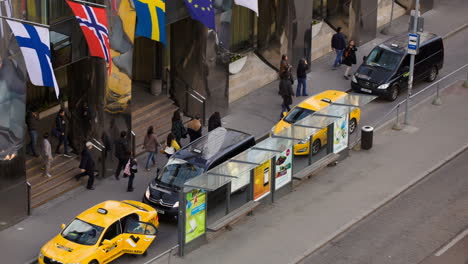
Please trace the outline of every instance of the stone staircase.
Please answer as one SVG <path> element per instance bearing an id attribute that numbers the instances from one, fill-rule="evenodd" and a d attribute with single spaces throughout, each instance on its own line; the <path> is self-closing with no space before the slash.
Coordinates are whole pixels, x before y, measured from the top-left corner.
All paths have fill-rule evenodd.
<path id="1" fill-rule="evenodd" d="M 26 170 L 27 180 L 31 186 L 31 208 L 35 208 L 79 186 L 84 185 L 87 178 L 76 181 L 74 176 L 80 173 L 79 167 L 79 157 L 73 154 L 69 154 L 73 157 L 70 158 L 59 155 L 54 156 L 54 159 L 51 164 L 50 174 L 53 176 L 49 178 L 45 176 L 43 167 L 42 158 L 30 158 L 26 160 Z"/>
<path id="2" fill-rule="evenodd" d="M 144 106 L 137 108 L 132 111 L 132 130 L 136 136 L 135 151 L 136 157 L 146 151 L 142 148 L 143 143 L 148 127 L 152 125 L 154 128 L 154 132 L 157 136 L 159 143 L 164 144 L 167 135 L 171 129 L 172 122 L 171 120 L 174 112 L 178 110 L 178 108 L 174 103 L 174 102 L 165 96 L 158 97 L 152 102 Z"/>
<path id="3" fill-rule="evenodd" d="M 244 66 L 240 72 L 234 75 L 229 75 L 229 101 L 230 103 L 272 82 L 278 78 L 278 73 L 263 62 L 257 55 L 253 53 L 249 53 L 247 60 Z"/>

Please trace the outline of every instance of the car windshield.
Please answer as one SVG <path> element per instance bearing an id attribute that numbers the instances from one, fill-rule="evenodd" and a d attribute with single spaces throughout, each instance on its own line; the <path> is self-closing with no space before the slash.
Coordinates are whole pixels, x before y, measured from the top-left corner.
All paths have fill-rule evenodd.
<path id="1" fill-rule="evenodd" d="M 95 245 L 98 240 L 104 228 L 96 225 L 90 224 L 79 219 L 75 219 L 63 230 L 62 235 L 65 239 L 79 244 L 86 245 Z"/>
<path id="2" fill-rule="evenodd" d="M 371 52 L 367 58 L 365 62 L 365 64 L 370 66 L 379 67 L 388 70 L 395 70 L 398 65 L 401 59 L 402 55 L 391 51 L 380 47 L 375 47 Z"/>
<path id="3" fill-rule="evenodd" d="M 203 169 L 187 162 L 182 163 L 170 163 L 164 167 L 164 171 L 157 176 L 157 180 L 164 185 L 171 186 L 175 186 L 182 187 L 184 183 L 190 179 L 202 174 L 204 171 Z"/>
<path id="4" fill-rule="evenodd" d="M 292 109 L 284 119 L 284 121 L 288 123 L 293 124 L 303 119 L 309 115 L 315 112 L 315 111 L 308 109 L 307 109 L 300 107 L 296 107 Z"/>

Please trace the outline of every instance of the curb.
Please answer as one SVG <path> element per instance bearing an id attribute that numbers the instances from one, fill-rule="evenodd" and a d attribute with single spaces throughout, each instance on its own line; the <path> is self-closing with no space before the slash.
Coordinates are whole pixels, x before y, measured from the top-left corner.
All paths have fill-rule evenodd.
<path id="1" fill-rule="evenodd" d="M 356 225 L 373 213 L 384 206 L 391 202 L 397 198 L 403 193 L 410 189 L 427 178 L 431 174 L 458 156 L 464 151 L 468 150 L 468 143 L 464 145 L 464 146 L 453 152 L 446 158 L 438 163 L 434 166 L 427 170 L 416 178 L 390 195 L 380 203 L 376 205 L 366 212 L 355 218 L 343 226 L 331 235 L 324 239 L 311 249 L 303 253 L 303 254 L 292 261 L 291 264 L 296 264 L 302 262 L 305 258 L 309 256 L 318 250 L 343 233 L 349 230 Z"/>
<path id="2" fill-rule="evenodd" d="M 464 24 L 449 32 L 442 37 L 444 40 L 450 37 L 455 34 L 456 34 L 467 27 L 468 27 L 468 22 Z"/>

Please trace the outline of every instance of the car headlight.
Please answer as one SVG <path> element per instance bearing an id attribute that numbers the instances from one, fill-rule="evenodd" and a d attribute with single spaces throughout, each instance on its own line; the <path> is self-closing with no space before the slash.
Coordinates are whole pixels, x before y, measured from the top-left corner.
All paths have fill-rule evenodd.
<path id="1" fill-rule="evenodd" d="M 390 84 L 388 83 L 384 84 L 383 84 L 377 87 L 377 89 L 387 89 L 388 88 Z"/>
<path id="2" fill-rule="evenodd" d="M 353 83 L 357 83 L 357 79 L 356 79 L 355 75 L 352 75 L 352 81 Z"/>
<path id="3" fill-rule="evenodd" d="M 305 139 L 300 140 L 299 139 L 298 144 L 304 144 L 308 143 L 309 139 L 307 138 Z"/>
<path id="4" fill-rule="evenodd" d="M 147 198 L 149 201 L 150 196 L 151 192 L 150 194 L 150 189 L 148 186 L 145 193 L 146 200 Z"/>
<path id="5" fill-rule="evenodd" d="M 179 207 L 179 201 L 178 201 L 174 203 L 172 207 L 175 208 Z"/>

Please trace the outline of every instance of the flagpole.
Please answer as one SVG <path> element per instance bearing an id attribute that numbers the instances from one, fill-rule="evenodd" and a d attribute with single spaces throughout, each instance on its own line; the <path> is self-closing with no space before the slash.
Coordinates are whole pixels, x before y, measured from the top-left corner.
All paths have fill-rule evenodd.
<path id="1" fill-rule="evenodd" d="M 12 18 L 0 15 L 0 18 L 7 19 L 5 20 L 10 20 L 22 23 L 25 23 L 38 26 L 48 28 L 51 26 L 47 25 L 38 23 L 25 20 L 14 18 Z"/>
<path id="2" fill-rule="evenodd" d="M 75 2 L 82 3 L 88 5 L 90 5 L 98 7 L 106 8 L 108 6 L 99 4 L 86 1 L 78 0 L 70 0 L 71 2 Z"/>

